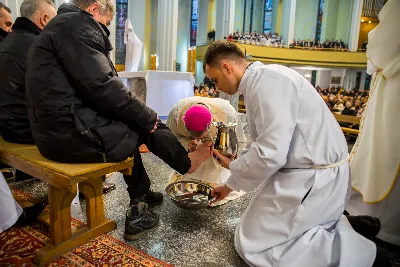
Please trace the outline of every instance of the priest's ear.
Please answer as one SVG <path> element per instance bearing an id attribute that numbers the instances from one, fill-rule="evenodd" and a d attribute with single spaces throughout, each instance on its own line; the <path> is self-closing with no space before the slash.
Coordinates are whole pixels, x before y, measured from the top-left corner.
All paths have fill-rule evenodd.
<path id="1" fill-rule="evenodd" d="M 233 73 L 232 68 L 232 66 L 230 64 L 226 63 L 225 62 L 222 66 L 223 69 L 227 71 L 228 74 L 232 74 Z"/>

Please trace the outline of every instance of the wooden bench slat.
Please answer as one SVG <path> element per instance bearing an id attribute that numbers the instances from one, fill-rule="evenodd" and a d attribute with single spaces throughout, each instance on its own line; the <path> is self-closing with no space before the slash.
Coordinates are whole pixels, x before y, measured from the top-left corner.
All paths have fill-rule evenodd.
<path id="1" fill-rule="evenodd" d="M 357 134 L 357 135 L 359 134 L 359 130 L 345 127 L 341 127 L 342 131 L 352 134 Z"/>
<path id="2" fill-rule="evenodd" d="M 333 113 L 334 116 L 338 122 L 350 123 L 355 124 L 360 124 L 360 117 L 345 115 Z"/>
<path id="3" fill-rule="evenodd" d="M 133 165 L 133 159 L 129 158 L 123 162 L 119 163 L 96 163 L 82 164 L 60 163 L 52 161 L 48 159 L 41 155 L 38 149 L 35 145 L 31 145 L 17 144 L 11 143 L 4 141 L 0 136 L 0 157 L 8 157 L 5 155 L 12 155 L 17 158 L 20 158 L 26 161 L 47 169 L 49 171 L 64 175 L 70 178 L 79 177 L 91 178 L 92 177 L 98 177 L 99 171 L 104 172 L 104 174 L 109 173 L 116 171 L 114 167 L 120 170 L 122 165 L 126 164 L 126 168 L 131 168 Z M 9 160 L 15 160 L 15 158 L 9 157 L 8 161 Z M 7 164 L 9 163 L 3 162 Z"/>

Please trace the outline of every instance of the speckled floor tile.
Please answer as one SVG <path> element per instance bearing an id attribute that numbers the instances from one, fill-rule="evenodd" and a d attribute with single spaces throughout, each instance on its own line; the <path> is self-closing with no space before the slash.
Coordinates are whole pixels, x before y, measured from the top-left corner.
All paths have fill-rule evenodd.
<path id="1" fill-rule="evenodd" d="M 113 237 L 168 263 L 180 267 L 240 267 L 247 266 L 240 258 L 236 252 L 233 245 L 234 229 L 254 193 L 247 194 L 238 199 L 220 207 L 210 208 L 197 211 L 189 211 L 181 209 L 175 206 L 165 193 L 164 188 L 172 169 L 151 153 L 145 153 L 142 158 L 149 176 L 152 181 L 152 189 L 164 193 L 164 203 L 155 209 L 160 215 L 160 223 L 158 227 L 146 234 L 138 240 L 126 242 L 123 238 L 125 219 L 125 213 L 129 205 L 129 197 L 126 190 L 126 186 L 121 173 L 116 173 L 107 180 L 115 183 L 117 188 L 104 196 L 105 202 L 105 213 L 107 217 L 117 222 L 117 228 L 107 234 Z M 11 184 L 30 194 L 40 201 L 47 202 L 47 183 L 39 181 L 30 180 Z M 71 211 L 72 217 L 86 223 L 85 200 L 77 197 L 73 201 Z"/>

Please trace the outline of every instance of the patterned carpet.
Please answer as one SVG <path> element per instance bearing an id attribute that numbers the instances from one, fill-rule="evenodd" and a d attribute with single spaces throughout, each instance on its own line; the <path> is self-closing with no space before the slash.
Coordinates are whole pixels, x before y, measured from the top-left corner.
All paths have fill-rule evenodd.
<path id="1" fill-rule="evenodd" d="M 147 267 L 168 267 L 172 266 L 146 254 L 105 234 L 104 234 L 60 257 L 45 266 L 124 266 Z M 35 252 L 50 242 L 49 235 L 49 228 L 39 223 L 34 223 L 29 226 L 21 227 L 13 227 L 4 232 L 0 233 L 0 266 L 25 266 L 23 267 L 34 266 L 32 260 Z M 20 197 L 35 202 L 27 194 L 22 192 L 15 188 L 11 188 L 14 194 Z M 78 228 L 84 225 L 80 222 L 73 219 L 72 225 Z"/>

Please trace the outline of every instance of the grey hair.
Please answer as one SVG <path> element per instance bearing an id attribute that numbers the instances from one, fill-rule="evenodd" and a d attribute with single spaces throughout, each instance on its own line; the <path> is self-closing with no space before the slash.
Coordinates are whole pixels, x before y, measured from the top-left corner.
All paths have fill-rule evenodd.
<path id="1" fill-rule="evenodd" d="M 96 3 L 99 5 L 100 9 L 100 13 L 103 15 L 107 14 L 107 12 L 110 12 L 113 16 L 114 14 L 114 7 L 111 1 L 109 0 L 71 0 L 70 3 L 74 4 L 83 10 L 85 10 L 90 6 L 95 3 Z"/>
<path id="2" fill-rule="evenodd" d="M 55 9 L 55 7 L 54 3 L 50 0 L 24 0 L 22 4 L 21 3 L 20 11 L 21 17 L 26 17 L 24 18 L 32 19 L 35 13 L 40 9 L 42 4 L 44 3 L 53 6 Z"/>
<path id="3" fill-rule="evenodd" d="M 4 9 L 5 10 L 9 13 L 11 14 L 11 9 L 7 7 L 7 6 L 0 2 L 0 9 Z"/>

